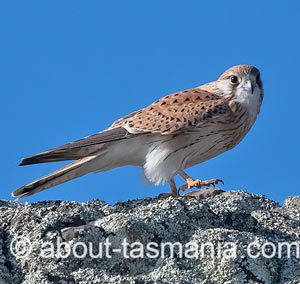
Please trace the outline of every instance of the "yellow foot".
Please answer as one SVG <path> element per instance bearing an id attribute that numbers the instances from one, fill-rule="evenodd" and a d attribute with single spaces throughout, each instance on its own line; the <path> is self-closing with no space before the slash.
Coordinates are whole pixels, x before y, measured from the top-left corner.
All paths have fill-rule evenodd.
<path id="1" fill-rule="evenodd" d="M 198 179 L 196 180 L 190 179 L 192 178 L 186 178 L 187 184 L 184 185 L 179 188 L 179 191 L 185 191 L 186 189 L 199 188 L 199 189 L 204 186 L 208 186 L 212 185 L 214 186 L 220 182 L 220 183 L 224 184 L 224 182 L 220 179 L 212 179 L 203 181 Z"/>

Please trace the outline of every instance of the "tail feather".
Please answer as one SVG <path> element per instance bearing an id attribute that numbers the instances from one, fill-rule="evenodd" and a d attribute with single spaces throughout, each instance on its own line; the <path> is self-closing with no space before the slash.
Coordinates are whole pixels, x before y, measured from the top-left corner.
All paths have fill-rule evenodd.
<path id="1" fill-rule="evenodd" d="M 19 165 L 21 166 L 41 163 L 61 161 L 68 160 L 76 160 L 81 159 L 85 157 L 90 156 L 99 151 L 104 147 L 107 142 L 111 142 L 123 140 L 130 137 L 129 132 L 125 128 L 121 127 L 114 127 L 116 128 L 106 130 L 102 132 L 89 136 L 71 143 L 66 144 L 61 146 L 35 155 L 27 158 L 23 159 Z"/>
<path id="2" fill-rule="evenodd" d="M 34 194 L 68 181 L 84 175 L 90 172 L 91 170 L 89 166 L 91 161 L 96 158 L 92 155 L 91 157 L 87 157 L 79 160 L 68 165 L 50 174 L 32 182 L 18 189 L 11 194 L 15 197 L 19 197 L 16 199 L 19 200 Z"/>
<path id="3" fill-rule="evenodd" d="M 30 165 L 35 164 L 51 162 L 63 161 L 72 160 L 78 160 L 88 156 L 94 155 L 92 154 L 98 152 L 104 147 L 104 143 L 99 145 L 93 145 L 88 147 L 75 149 L 69 150 L 71 149 L 59 149 L 61 148 L 54 149 L 37 154 L 23 159 L 19 165 L 20 166 Z"/>
<path id="4" fill-rule="evenodd" d="M 81 157 L 76 156 L 74 157 L 70 156 L 68 157 L 60 155 L 60 153 L 49 153 L 45 152 L 47 153 L 42 153 L 29 157 L 23 159 L 19 165 L 20 166 L 35 164 L 42 163 L 52 162 L 61 161 L 72 160 L 80 158 Z"/>

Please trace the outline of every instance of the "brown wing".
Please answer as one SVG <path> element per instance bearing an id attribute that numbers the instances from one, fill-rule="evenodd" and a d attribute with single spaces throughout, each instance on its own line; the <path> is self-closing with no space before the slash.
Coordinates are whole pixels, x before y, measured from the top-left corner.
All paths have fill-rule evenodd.
<path id="1" fill-rule="evenodd" d="M 130 132 L 135 134 L 148 132 L 157 133 L 164 135 L 175 133 L 187 128 L 194 127 L 198 124 L 212 119 L 217 116 L 230 112 L 231 110 L 224 98 L 206 91 L 200 88 L 192 89 L 172 94 L 157 101 L 149 106 L 122 119 L 117 121 L 112 127 L 117 127 L 124 126 Z"/>
<path id="2" fill-rule="evenodd" d="M 21 161 L 20 166 L 40 163 L 60 161 L 80 159 L 100 150 L 104 143 L 126 139 L 127 137 L 132 135 L 124 128 L 122 127 L 116 127 L 84 138 L 44 152 L 35 155 L 24 159 Z"/>
<path id="3" fill-rule="evenodd" d="M 216 95 L 199 88 L 195 88 L 167 96 L 147 107 L 141 110 L 128 115 L 118 120 L 108 129 L 102 132 L 42 153 L 23 159 L 20 165 L 26 165 L 40 163 L 59 161 L 80 159 L 100 150 L 104 143 L 130 138 L 136 136 L 133 134 L 156 133 L 163 135 L 170 134 L 195 127 L 197 124 L 211 120 L 220 115 L 231 111 L 229 107 L 222 97 Z"/>

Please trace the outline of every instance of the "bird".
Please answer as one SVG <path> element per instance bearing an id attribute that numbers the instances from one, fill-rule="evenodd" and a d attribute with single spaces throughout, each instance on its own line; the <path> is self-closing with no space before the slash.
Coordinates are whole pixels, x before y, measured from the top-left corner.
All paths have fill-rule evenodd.
<path id="1" fill-rule="evenodd" d="M 16 198 L 21 199 L 68 181 L 90 173 L 99 173 L 115 168 L 130 165 L 142 167 L 146 178 L 155 185 L 164 184 L 170 184 L 171 192 L 162 195 L 166 196 L 179 197 L 181 192 L 187 189 L 200 188 L 216 184 L 223 181 L 217 178 L 206 180 L 192 178 L 184 171 L 188 168 L 206 161 L 233 148 L 242 140 L 252 127 L 260 111 L 264 95 L 264 91 L 259 69 L 250 65 L 237 65 L 228 69 L 216 80 L 200 86 L 170 94 L 143 108 L 115 121 L 110 127 L 102 131 L 84 138 L 44 152 L 25 158 L 21 161 L 20 166 L 50 162 L 65 161 L 74 161 L 64 167 L 17 189 L 11 194 Z M 178 188 L 174 180 L 175 175 L 181 176 L 186 183 Z"/>

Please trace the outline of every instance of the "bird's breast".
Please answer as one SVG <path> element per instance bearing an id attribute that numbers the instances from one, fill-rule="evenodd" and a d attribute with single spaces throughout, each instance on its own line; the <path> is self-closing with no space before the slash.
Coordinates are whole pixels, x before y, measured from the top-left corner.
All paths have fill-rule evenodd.
<path id="1" fill-rule="evenodd" d="M 199 126 L 196 132 L 193 133 L 189 145 L 185 145 L 186 152 L 189 152 L 189 157 L 186 162 L 186 167 L 190 167 L 196 164 L 206 161 L 231 149 L 241 142 L 241 141 L 245 136 L 248 132 L 252 125 L 252 123 L 248 116 L 246 112 L 241 114 L 231 121 L 216 121 L 204 127 Z"/>

